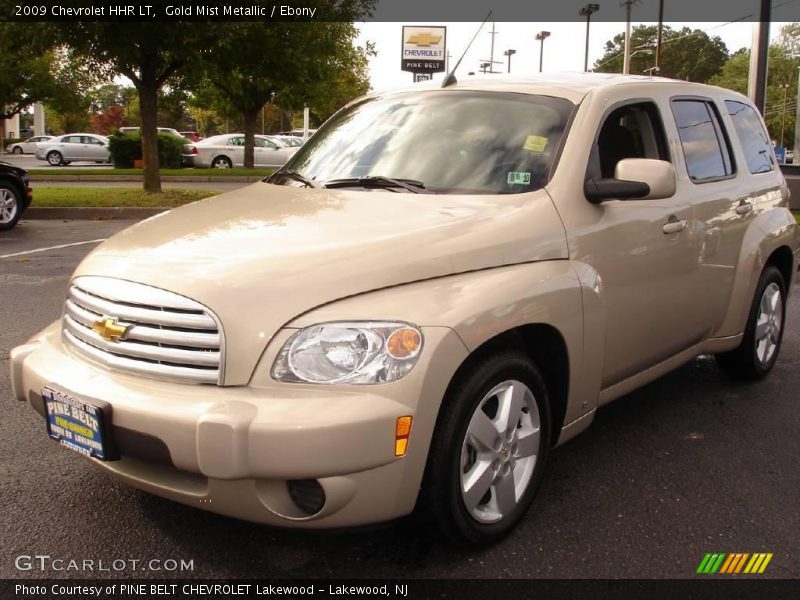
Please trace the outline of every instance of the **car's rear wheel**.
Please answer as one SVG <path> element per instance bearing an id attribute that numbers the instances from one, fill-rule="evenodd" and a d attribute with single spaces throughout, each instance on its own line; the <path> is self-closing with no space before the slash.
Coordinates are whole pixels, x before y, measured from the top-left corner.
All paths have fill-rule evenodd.
<path id="1" fill-rule="evenodd" d="M 440 413 L 431 446 L 422 494 L 424 507 L 451 542 L 484 545 L 500 540 L 519 522 L 532 502 L 543 472 L 551 438 L 548 394 L 543 379 L 530 359 L 520 352 L 507 350 L 478 359 L 459 375 L 449 388 Z"/>
<path id="2" fill-rule="evenodd" d="M 213 159 L 211 167 L 219 169 L 229 169 L 233 167 L 232 163 L 230 159 L 224 156 L 220 156 Z"/>
<path id="3" fill-rule="evenodd" d="M 59 166 L 64 163 L 63 156 L 58 151 L 53 151 L 47 154 L 47 162 L 52 166 Z"/>
<path id="4" fill-rule="evenodd" d="M 21 204 L 17 191 L 7 183 L 0 182 L 0 231 L 12 229 L 15 226 L 21 215 Z"/>
<path id="5" fill-rule="evenodd" d="M 743 339 L 739 347 L 732 351 L 716 355 L 717 362 L 723 370 L 734 378 L 748 380 L 756 380 L 765 377 L 772 369 L 778 357 L 782 341 L 785 319 L 786 287 L 783 277 L 777 268 L 770 265 L 765 268 L 761 275 L 749 316 Z"/>
<path id="6" fill-rule="evenodd" d="M 15 146 L 12 151 L 13 154 L 15 155 L 19 155 L 23 154 L 23 151 L 21 147 L 17 146 Z"/>

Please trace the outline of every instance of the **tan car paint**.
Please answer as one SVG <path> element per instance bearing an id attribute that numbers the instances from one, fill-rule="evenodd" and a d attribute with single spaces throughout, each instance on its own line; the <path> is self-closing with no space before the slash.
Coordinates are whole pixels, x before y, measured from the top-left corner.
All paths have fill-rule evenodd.
<path id="1" fill-rule="evenodd" d="M 596 75 L 592 76 L 547 76 L 529 81 L 468 79 L 449 89 L 487 89 L 562 96 L 579 105 L 555 172 L 546 190 L 510 196 L 438 196 L 279 187 L 261 183 L 163 215 L 130 228 L 99 247 L 80 266 L 75 275 L 102 275 L 140 282 L 182 294 L 211 308 L 222 321 L 226 343 L 225 386 L 188 386 L 109 371 L 88 362 L 61 345 L 58 322 L 10 354 L 14 395 L 43 411 L 39 390 L 52 382 L 78 395 L 114 399 L 114 423 L 164 439 L 176 469 L 125 458 L 116 462 L 92 461 L 129 484 L 199 508 L 260 522 L 305 527 L 330 527 L 385 520 L 411 512 L 416 500 L 440 403 L 453 374 L 475 348 L 514 327 L 536 324 L 554 328 L 566 343 L 570 377 L 560 444 L 590 425 L 595 408 L 657 377 L 702 352 L 729 350 L 739 343 L 759 275 L 767 258 L 780 246 L 792 249 L 796 269 L 800 236 L 787 206 L 787 190 L 779 171 L 753 176 L 740 167 L 731 180 L 699 185 L 689 181 L 668 101 L 679 94 L 742 100 L 739 95 L 714 88 L 657 79 Z M 426 343 L 419 363 L 409 375 L 395 383 L 371 386 L 278 384 L 269 371 L 282 345 L 296 329 L 326 320 L 404 320 L 422 326 Z M 602 118 L 612 106 L 631 100 L 656 102 L 662 116 L 677 177 L 677 193 L 671 199 L 588 202 L 582 192 L 590 150 Z M 318 478 L 329 499 L 321 514 L 299 516 L 286 492 L 285 479 Z M 392 455 L 393 420 L 405 413 L 415 417 L 408 455 L 398 460 Z M 673 218 L 687 220 L 686 230 L 665 236 L 662 227 Z M 735 210 L 742 200 L 753 202 L 753 211 L 742 216 Z M 745 164 L 734 135 L 735 164 Z M 435 90 L 436 83 L 414 87 Z"/>
<path id="2" fill-rule="evenodd" d="M 224 326 L 227 358 L 225 385 L 246 385 L 265 344 L 283 325 L 297 315 L 325 303 L 354 294 L 415 281 L 510 264 L 566 258 L 566 244 L 562 225 L 545 191 L 509 197 L 420 195 L 344 190 L 312 190 L 260 183 L 178 209 L 133 226 L 97 247 L 78 268 L 75 275 L 102 275 L 152 285 L 184 295 L 212 308 Z"/>

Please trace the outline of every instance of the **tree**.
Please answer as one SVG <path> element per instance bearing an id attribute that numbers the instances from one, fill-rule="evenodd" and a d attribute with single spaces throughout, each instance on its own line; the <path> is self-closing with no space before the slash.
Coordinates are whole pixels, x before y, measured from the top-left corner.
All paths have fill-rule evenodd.
<path id="1" fill-rule="evenodd" d="M 59 27 L 60 38 L 98 68 L 109 69 L 130 79 L 139 94 L 139 106 L 141 117 L 142 152 L 144 161 L 143 184 L 144 190 L 151 193 L 160 192 L 161 188 L 158 157 L 157 128 L 159 90 L 182 71 L 186 71 L 195 55 L 191 48 L 211 48 L 215 26 L 210 23 L 199 24 L 191 22 L 103 22 L 73 21 Z"/>
<path id="2" fill-rule="evenodd" d="M 779 145 L 792 148 L 794 141 L 798 72 L 800 65 L 800 55 L 796 54 L 800 46 L 800 25 L 795 23 L 783 27 L 776 42 L 770 46 L 768 54 L 766 108 L 764 118 L 771 137 Z M 748 85 L 750 50 L 743 48 L 732 54 L 717 76 L 711 79 L 710 83 L 736 91 L 747 95 Z"/>
<path id="3" fill-rule="evenodd" d="M 219 91 L 215 107 L 221 113 L 232 106 L 241 116 L 244 124 L 245 142 L 244 166 L 250 168 L 254 166 L 254 137 L 262 107 L 272 99 L 284 109 L 302 108 L 304 102 L 311 103 L 325 95 L 333 96 L 330 92 L 340 82 L 348 81 L 347 74 L 356 72 L 355 80 L 356 84 L 366 80 L 366 50 L 353 45 L 357 31 L 351 22 L 366 14 L 372 4 L 371 0 L 354 0 L 349 3 L 336 4 L 337 20 L 305 23 L 269 22 L 226 23 L 216 51 L 202 54 L 207 84 Z M 354 88 L 342 85 L 337 93 L 341 102 L 341 92 Z M 328 112 L 332 109 L 320 102 L 323 111 Z"/>
<path id="4" fill-rule="evenodd" d="M 44 28 L 36 23 L 19 23 L 1 22 L 0 27 L 0 144 L 5 136 L 4 125 L 5 119 L 12 117 L 29 108 L 37 102 L 48 100 L 59 92 L 59 84 L 53 74 L 55 57 L 55 53 L 48 49 L 48 45 L 39 34 L 43 34 Z"/>
<path id="5" fill-rule="evenodd" d="M 720 72 L 728 57 L 727 47 L 718 36 L 710 37 L 701 30 L 691 30 L 685 27 L 677 31 L 665 25 L 663 33 L 659 76 L 704 83 Z M 657 26 L 634 26 L 631 36 L 631 74 L 644 74 L 654 66 L 657 41 Z M 623 69 L 624 53 L 624 34 L 620 33 L 605 44 L 605 55 L 595 63 L 594 72 L 621 73 Z"/>
<path id="6" fill-rule="evenodd" d="M 121 127 L 124 123 L 123 107 L 119 105 L 111 105 L 103 112 L 93 115 L 90 119 L 91 127 L 94 132 L 105 135 L 111 135 Z"/>

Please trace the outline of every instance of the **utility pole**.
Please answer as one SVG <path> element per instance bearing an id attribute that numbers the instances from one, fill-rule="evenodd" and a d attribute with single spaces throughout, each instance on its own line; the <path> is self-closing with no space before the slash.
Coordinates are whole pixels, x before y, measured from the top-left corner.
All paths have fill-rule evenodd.
<path id="1" fill-rule="evenodd" d="M 579 16 L 586 16 L 586 30 L 585 51 L 584 72 L 588 72 L 589 51 L 590 29 L 590 25 L 591 15 L 595 12 L 599 11 L 601 5 L 597 4 L 587 4 L 579 10 Z"/>
<path id="2" fill-rule="evenodd" d="M 659 0 L 659 10 L 657 34 L 655 68 L 655 72 L 660 71 L 661 57 L 661 51 L 663 32 L 664 4 L 664 0 Z"/>
<path id="3" fill-rule="evenodd" d="M 504 51 L 504 56 L 507 56 L 507 73 L 509 73 L 510 75 L 511 69 L 511 57 L 516 53 L 516 49 L 506 49 L 508 50 Z"/>
<path id="4" fill-rule="evenodd" d="M 631 15 L 632 5 L 638 0 L 623 0 L 620 4 L 620 6 L 625 6 L 626 10 L 626 21 L 625 44 L 624 53 L 623 74 L 630 74 L 631 38 Z"/>
<path id="5" fill-rule="evenodd" d="M 542 31 L 536 34 L 536 40 L 540 41 L 540 51 L 539 72 L 541 73 L 543 70 L 543 55 L 544 41 L 552 34 L 548 31 Z"/>
<path id="6" fill-rule="evenodd" d="M 499 33 L 495 29 L 495 22 L 493 22 L 492 29 L 489 33 L 491 36 L 491 43 L 489 64 L 489 73 L 493 73 L 494 57 L 495 36 Z"/>

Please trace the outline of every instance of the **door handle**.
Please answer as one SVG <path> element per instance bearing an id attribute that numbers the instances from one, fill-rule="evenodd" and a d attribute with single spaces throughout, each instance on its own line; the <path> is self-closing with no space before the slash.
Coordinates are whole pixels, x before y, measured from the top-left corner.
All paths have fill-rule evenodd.
<path id="1" fill-rule="evenodd" d="M 753 208 L 752 203 L 748 201 L 742 200 L 739 205 L 735 208 L 735 212 L 739 215 L 744 216 L 752 212 Z"/>
<path id="2" fill-rule="evenodd" d="M 675 219 L 667 222 L 662 228 L 665 235 L 674 234 L 678 233 L 682 231 L 686 228 L 688 224 L 687 220 L 679 220 Z"/>

